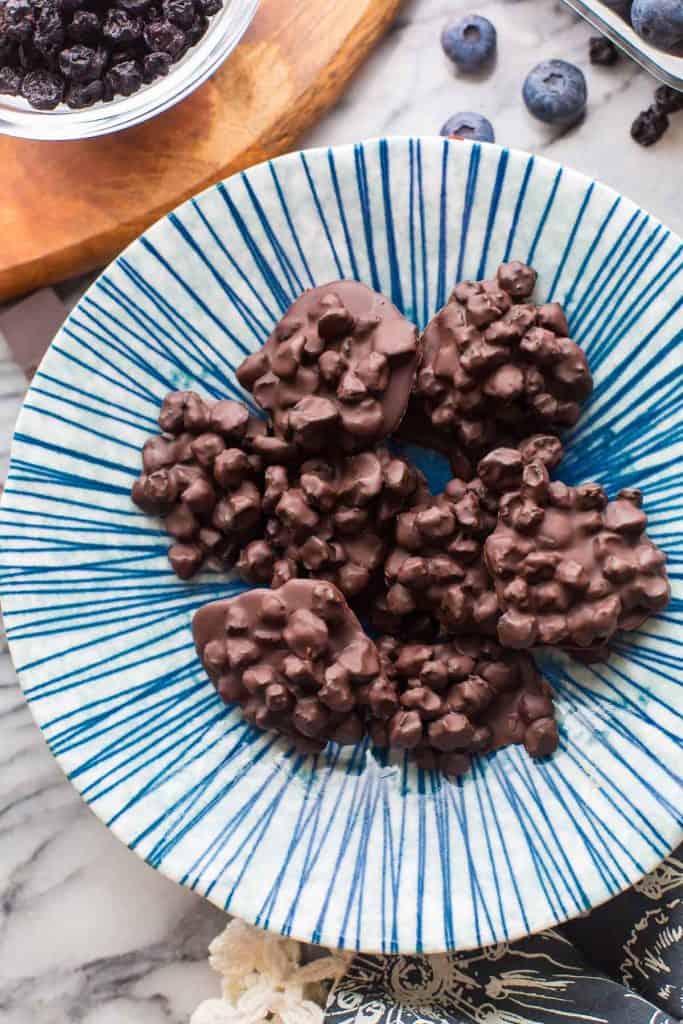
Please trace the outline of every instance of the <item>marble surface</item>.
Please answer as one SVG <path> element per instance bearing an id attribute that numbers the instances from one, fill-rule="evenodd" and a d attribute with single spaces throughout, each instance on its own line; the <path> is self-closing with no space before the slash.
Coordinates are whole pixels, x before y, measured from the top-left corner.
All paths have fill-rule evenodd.
<path id="1" fill-rule="evenodd" d="M 0 651 L 0 1019 L 6 1024 L 185 1024 L 197 1003 L 217 993 L 217 982 L 206 964 L 206 944 L 223 926 L 224 916 L 210 905 L 159 876 L 113 838 L 81 802 L 52 759 L 24 704 L 4 644 Z M 406 3 L 393 28 L 335 110 L 303 140 L 305 145 L 325 145 L 383 134 L 433 133 L 450 113 L 474 108 L 492 118 L 499 142 L 550 156 L 603 180 L 628 195 L 683 234 L 683 205 L 680 200 L 680 163 L 683 150 L 683 114 L 673 120 L 670 132 L 654 149 L 643 150 L 629 139 L 628 128 L 637 111 L 650 103 L 655 83 L 625 58 L 616 69 L 592 69 L 587 63 L 587 40 L 592 31 L 559 2 L 551 0 L 483 0 L 475 5 L 457 0 L 414 0 Z M 589 114 L 577 129 L 559 133 L 532 122 L 520 102 L 523 75 L 539 58 L 560 56 L 586 67 L 590 93 Z M 498 26 L 500 56 L 495 70 L 475 82 L 454 74 L 441 54 L 437 37 L 446 18 L 475 9 L 491 18 Z M 4 476 L 12 427 L 26 386 L 10 362 L 0 340 L 0 481 Z M 79 282 L 59 290 L 67 302 L 74 301 L 84 286 Z"/>

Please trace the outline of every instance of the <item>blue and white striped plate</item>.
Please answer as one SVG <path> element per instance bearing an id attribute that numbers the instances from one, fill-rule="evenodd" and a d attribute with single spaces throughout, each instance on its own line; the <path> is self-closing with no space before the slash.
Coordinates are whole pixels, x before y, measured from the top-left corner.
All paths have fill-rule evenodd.
<path id="1" fill-rule="evenodd" d="M 683 339 L 681 242 L 631 202 L 571 171 L 515 151 L 427 138 L 387 140 L 287 156 L 240 174 L 182 206 L 132 245 L 96 282 L 62 328 L 35 377 L 16 430 L 2 512 L 2 600 L 12 654 L 30 706 L 54 754 L 82 796 L 121 839 L 159 870 L 251 922 L 314 942 L 371 951 L 453 950 L 502 941 L 555 924 L 607 899 L 653 867 L 681 838 L 680 688 L 683 677 L 680 588 L 683 527 L 681 343 Z M 485 276 L 508 257 L 533 263 L 540 271 L 538 296 L 565 302 L 574 336 L 590 356 L 596 391 L 573 435 L 561 473 L 568 482 L 597 479 L 613 491 L 632 484 L 644 488 L 652 537 L 667 551 L 676 596 L 667 612 L 617 641 L 610 664 L 584 668 L 562 657 L 547 658 L 547 671 L 559 695 L 561 749 L 549 763 L 535 764 L 517 747 L 478 760 L 472 774 L 455 784 L 396 762 L 380 763 L 364 748 L 304 760 L 271 735 L 257 733 L 220 702 L 194 655 L 189 620 L 200 604 L 239 590 L 238 581 L 207 575 L 186 585 L 168 571 L 165 534 L 130 503 L 129 489 L 165 391 L 191 387 L 212 396 L 240 393 L 233 367 L 264 341 L 272 325 L 303 288 L 340 277 L 357 277 L 385 294 L 423 327 L 458 278 Z"/>

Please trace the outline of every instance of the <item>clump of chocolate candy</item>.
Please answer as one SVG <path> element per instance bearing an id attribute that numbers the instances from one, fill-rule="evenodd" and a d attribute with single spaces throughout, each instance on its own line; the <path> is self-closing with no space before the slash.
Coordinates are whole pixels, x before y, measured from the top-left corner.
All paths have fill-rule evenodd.
<path id="1" fill-rule="evenodd" d="M 175 540 L 169 550 L 169 559 L 174 570 L 183 579 L 191 578 L 206 561 L 217 570 L 231 568 L 246 544 L 263 530 L 263 501 L 268 464 L 275 460 L 280 465 L 295 458 L 297 452 L 292 445 L 272 435 L 265 421 L 251 415 L 242 403 L 229 399 L 211 402 L 190 391 L 172 392 L 164 400 L 159 418 L 162 433 L 147 440 L 142 451 L 143 472 L 132 487 L 132 500 L 147 513 L 163 515 L 166 530 Z"/>
<path id="2" fill-rule="evenodd" d="M 165 398 L 159 419 L 162 433 L 144 444 L 142 474 L 133 486 L 132 499 L 148 513 L 161 515 L 172 538 L 169 562 L 184 579 L 202 568 L 235 568 L 248 582 L 270 586 L 206 606 L 196 614 L 193 625 L 198 654 L 224 701 L 239 702 L 249 723 L 284 734 L 303 752 L 319 753 L 328 741 L 350 745 L 369 735 L 374 745 L 413 751 L 419 765 L 456 776 L 468 770 L 472 755 L 520 742 L 532 757 L 548 756 L 559 744 L 551 691 L 527 652 L 538 644 L 553 645 L 589 661 L 608 656 L 607 645 L 618 628 L 634 629 L 670 600 L 664 555 L 645 535 L 646 520 L 639 491 L 623 491 L 611 503 L 597 483 L 571 488 L 549 477 L 563 456 L 558 430 L 575 422 L 593 384 L 585 356 L 569 336 L 564 312 L 556 302 L 537 307 L 530 301 L 537 275 L 530 266 L 507 262 L 492 281 L 460 284 L 419 340 L 415 328 L 388 301 L 357 282 L 341 281 L 308 291 L 288 310 L 261 350 L 245 360 L 236 374 L 270 418 L 262 421 L 233 399 L 209 401 L 192 392 L 175 392 Z M 400 427 L 401 438 L 447 452 L 455 474 L 438 497 L 430 494 L 421 472 L 382 443 Z M 353 610 L 369 617 L 379 634 L 377 644 L 365 634 Z"/>
<path id="3" fill-rule="evenodd" d="M 537 461 L 525 466 L 521 489 L 504 495 L 499 510 L 498 526 L 485 544 L 485 560 L 493 578 L 503 614 L 498 624 L 498 637 L 507 647 L 528 649 L 539 644 L 585 649 L 606 644 L 618 629 L 632 630 L 638 628 L 650 615 L 664 609 L 671 598 L 663 553 L 645 535 L 647 519 L 642 509 L 642 496 L 638 490 L 622 490 L 614 501 L 609 502 L 603 488 L 593 482 L 570 488 L 558 481 L 550 481 L 545 467 Z"/>
<path id="4" fill-rule="evenodd" d="M 356 743 L 365 735 L 367 719 L 386 719 L 399 709 L 396 689 L 385 679 L 377 650 L 337 588 L 325 581 L 293 580 L 274 590 L 250 590 L 234 598 L 209 604 L 198 611 L 193 620 L 194 639 L 201 661 L 224 701 L 241 703 L 247 720 L 261 728 L 275 730 L 292 738 L 302 752 L 320 752 L 329 740 L 343 745 Z"/>
<path id="5" fill-rule="evenodd" d="M 592 377 L 583 351 L 568 337 L 569 331 L 564 312 L 557 302 L 536 307 L 530 300 L 536 281 L 536 271 L 518 262 L 500 265 L 495 280 L 457 284 L 449 301 L 428 324 L 423 337 L 423 354 L 416 382 L 414 401 L 419 414 L 427 416 L 435 432 L 475 456 L 492 449 L 503 436 L 522 438 L 537 432 L 553 432 L 576 424 L 580 414 L 580 404 L 592 391 Z"/>
<path id="6" fill-rule="evenodd" d="M 266 486 L 262 505 L 266 518 L 263 537 L 248 544 L 243 550 L 238 563 L 239 572 L 250 582 L 277 585 L 285 573 L 290 577 L 305 575 L 334 582 L 348 598 L 357 597 L 366 591 L 383 567 L 387 548 L 387 536 L 397 516 L 403 509 L 425 503 L 430 497 L 422 474 L 402 458 L 394 457 L 383 447 L 337 459 L 309 459 L 288 471 L 287 466 L 270 466 L 266 471 Z"/>
<path id="7" fill-rule="evenodd" d="M 387 299 L 356 281 L 339 281 L 304 292 L 277 325 L 261 350 L 247 358 L 237 370 L 237 378 L 272 417 L 276 433 L 310 452 L 369 449 L 394 431 L 403 418 L 417 368 L 419 348 L 417 330 Z"/>

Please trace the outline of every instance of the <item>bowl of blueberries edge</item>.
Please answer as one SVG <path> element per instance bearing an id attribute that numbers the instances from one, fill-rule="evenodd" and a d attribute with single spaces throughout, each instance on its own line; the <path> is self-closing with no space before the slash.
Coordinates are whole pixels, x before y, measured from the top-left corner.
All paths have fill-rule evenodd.
<path id="1" fill-rule="evenodd" d="M 21 93 L 10 95 L 11 83 L 5 83 L 5 89 L 0 88 L 0 133 L 37 140 L 69 140 L 89 138 L 122 130 L 143 122 L 165 111 L 189 95 L 213 74 L 238 44 L 255 15 L 260 0 L 167 0 L 153 1 L 145 0 L 116 0 L 111 6 L 124 19 L 138 17 L 137 10 L 145 22 L 144 11 L 158 7 L 165 27 L 170 23 L 170 18 L 163 18 L 169 5 L 187 6 L 195 12 L 197 42 L 188 44 L 189 29 L 184 32 L 185 38 L 178 56 L 148 69 L 150 74 L 137 72 L 128 77 L 124 74 L 116 84 L 118 93 L 110 101 L 99 99 L 79 109 L 73 109 L 63 101 L 48 109 L 36 109 Z M 73 12 L 94 10 L 94 0 L 55 0 L 55 10 L 62 6 L 61 20 L 64 25 L 63 5 L 68 5 Z M 171 30 L 180 45 L 180 27 L 171 22 Z M 14 0 L 14 5 L 29 7 L 31 0 Z M 46 103 L 53 103 L 54 97 L 45 96 Z M 77 101 L 88 103 L 86 94 Z M 93 79 L 88 71 L 83 77 Z M 131 93 L 122 96 L 120 90 Z M 141 76 L 152 80 L 140 81 Z"/>

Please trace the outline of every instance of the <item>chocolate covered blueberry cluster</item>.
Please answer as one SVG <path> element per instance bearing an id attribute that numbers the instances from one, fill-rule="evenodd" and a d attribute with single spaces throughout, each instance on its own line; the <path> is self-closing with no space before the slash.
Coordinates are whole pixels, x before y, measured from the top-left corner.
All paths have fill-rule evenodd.
<path id="1" fill-rule="evenodd" d="M 551 689 L 541 677 L 529 656 L 505 649 L 491 639 L 477 635 L 466 635 L 433 644 L 406 644 L 393 637 L 383 637 L 378 644 L 384 673 L 399 692 L 400 709 L 388 720 L 371 722 L 371 735 L 376 745 L 413 750 L 420 766 L 438 769 L 449 775 L 459 775 L 469 770 L 471 754 L 490 751 L 512 743 L 522 743 L 532 757 L 547 756 L 557 748 L 558 740 Z"/>
<path id="2" fill-rule="evenodd" d="M 266 517 L 263 537 L 248 544 L 243 550 L 237 566 L 243 577 L 251 582 L 276 586 L 287 578 L 306 576 L 330 580 L 350 599 L 360 597 L 381 573 L 386 554 L 389 533 L 397 516 L 403 509 L 429 501 L 429 493 L 423 475 L 404 459 L 392 456 L 385 447 L 337 459 L 314 458 L 289 469 L 285 466 L 270 466 L 265 471 L 266 484 L 262 505 Z"/>
<path id="3" fill-rule="evenodd" d="M 419 350 L 417 329 L 384 297 L 356 281 L 341 281 L 308 290 L 289 308 L 260 351 L 248 357 L 237 370 L 237 378 L 271 416 L 277 434 L 294 442 L 307 452 L 343 450 L 350 451 L 370 448 L 396 429 L 404 415 L 417 366 Z"/>
<path id="4" fill-rule="evenodd" d="M 291 738 L 301 752 L 319 753 L 330 740 L 342 745 L 357 743 L 366 733 L 369 721 L 387 719 L 400 707 L 395 688 L 384 675 L 375 643 L 367 636 L 339 590 L 327 581 L 293 580 L 274 590 L 254 589 L 228 600 L 211 603 L 198 611 L 193 620 L 194 642 L 205 669 L 225 702 L 240 702 L 246 720 L 262 729 L 273 729 Z"/>
<path id="5" fill-rule="evenodd" d="M 497 448 L 480 461 L 475 478 L 468 482 L 455 478 L 448 483 L 444 492 L 418 508 L 401 513 L 397 520 L 394 545 L 385 562 L 386 594 L 376 603 L 375 622 L 387 632 L 404 635 L 416 612 L 429 613 L 446 632 L 475 630 L 488 634 L 494 633 L 500 613 L 499 601 L 483 558 L 484 542 L 496 527 L 500 500 L 504 493 L 521 485 L 524 467 L 538 461 L 544 466 L 553 467 L 562 459 L 562 445 L 553 435 L 533 435 L 515 448 Z"/>
<path id="6" fill-rule="evenodd" d="M 501 437 L 523 438 L 537 432 L 555 432 L 577 423 L 581 403 L 592 391 L 592 379 L 584 353 L 568 336 L 568 324 L 559 303 L 537 306 L 529 301 L 536 283 L 536 271 L 516 261 L 500 265 L 495 279 L 481 282 L 464 282 L 456 286 L 448 303 L 436 315 L 425 329 L 421 364 L 416 380 L 413 416 L 427 418 L 443 444 L 454 444 L 477 457 L 500 443 Z"/>
<path id="7" fill-rule="evenodd" d="M 271 434 L 265 421 L 252 416 L 242 403 L 228 399 L 211 402 L 190 391 L 171 392 L 163 401 L 158 423 L 163 433 L 148 439 L 142 450 L 143 472 L 133 485 L 132 500 L 147 513 L 163 516 L 166 529 L 174 540 L 167 554 L 172 567 L 182 579 L 189 579 L 207 561 L 213 569 L 227 569 L 234 564 L 245 545 L 263 531 L 263 497 L 268 466 L 273 460 L 280 464 L 296 457 L 293 446 Z"/>
<path id="8" fill-rule="evenodd" d="M 665 608 L 671 598 L 664 553 L 645 536 L 647 518 L 642 509 L 642 496 L 638 490 L 622 490 L 614 501 L 609 501 L 602 487 L 592 482 L 571 488 L 558 481 L 550 481 L 546 469 L 540 462 L 532 462 L 524 469 L 521 489 L 505 494 L 500 503 L 498 525 L 485 544 L 485 560 L 494 581 L 502 613 L 498 626 L 499 639 L 509 648 L 528 649 L 540 644 L 587 650 L 604 647 L 618 629 L 635 630 L 652 614 Z"/>
<path id="9" fill-rule="evenodd" d="M 468 769 L 472 755 L 520 742 L 532 757 L 548 756 L 559 744 L 551 691 L 527 652 L 539 644 L 554 646 L 587 660 L 605 657 L 616 629 L 634 629 L 670 600 L 663 553 L 645 536 L 646 519 L 638 490 L 623 491 L 610 503 L 600 485 L 589 483 L 573 488 L 549 477 L 563 456 L 559 428 L 574 424 L 593 383 L 584 355 L 570 338 L 564 314 L 558 304 L 532 305 L 535 271 L 517 262 L 501 265 L 494 281 L 460 284 L 419 340 L 415 329 L 388 301 L 357 282 L 341 281 L 310 290 L 293 304 L 260 350 L 245 360 L 236 374 L 270 419 L 258 419 L 232 398 L 212 402 L 188 391 L 167 395 L 158 421 L 162 432 L 143 446 L 143 472 L 132 488 L 133 501 L 150 514 L 162 515 L 173 542 L 168 553 L 176 574 L 187 579 L 201 567 L 232 568 L 261 588 L 205 607 L 193 619 L 195 642 L 204 667 L 224 700 L 239 703 L 249 723 L 285 734 L 304 752 L 320 752 L 328 741 L 350 745 L 369 735 L 374 745 L 412 751 L 421 766 L 457 776 Z M 392 451 L 389 436 L 400 432 L 402 438 L 448 453 L 454 474 L 440 495 L 431 495 L 420 471 Z M 378 635 L 376 643 L 365 634 L 355 612 L 369 619 Z"/>

